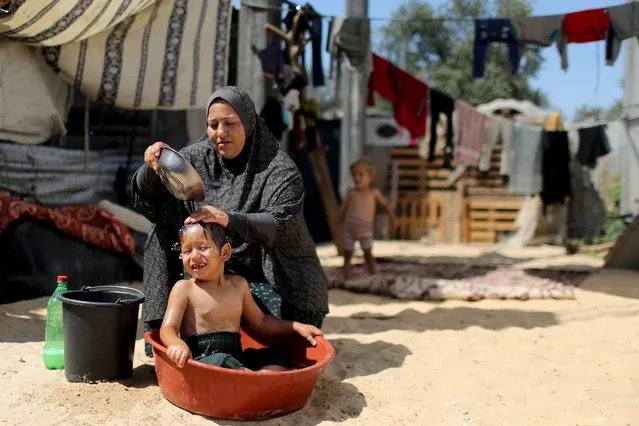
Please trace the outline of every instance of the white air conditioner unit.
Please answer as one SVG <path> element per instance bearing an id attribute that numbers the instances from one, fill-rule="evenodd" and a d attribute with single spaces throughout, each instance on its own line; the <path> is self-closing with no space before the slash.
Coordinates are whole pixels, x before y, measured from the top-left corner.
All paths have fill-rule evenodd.
<path id="1" fill-rule="evenodd" d="M 396 147 L 409 146 L 411 142 L 411 138 L 408 130 L 398 125 L 392 116 L 386 117 L 366 117 L 366 139 L 365 143 L 370 146 L 392 146 Z"/>

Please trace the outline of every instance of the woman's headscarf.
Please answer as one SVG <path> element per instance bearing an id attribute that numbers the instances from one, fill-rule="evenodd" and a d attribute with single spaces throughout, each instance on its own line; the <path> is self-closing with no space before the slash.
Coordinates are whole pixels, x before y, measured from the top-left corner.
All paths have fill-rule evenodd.
<path id="1" fill-rule="evenodd" d="M 217 90 L 208 98 L 206 112 L 207 119 L 209 109 L 214 102 L 219 99 L 228 103 L 237 113 L 244 128 L 246 138 L 243 150 L 235 159 L 225 159 L 216 152 L 219 162 L 215 163 L 236 175 L 247 173 L 240 199 L 239 206 L 244 205 L 254 182 L 255 174 L 267 167 L 279 149 L 279 143 L 268 129 L 262 118 L 257 114 L 255 104 L 245 91 L 235 86 L 227 86 Z"/>

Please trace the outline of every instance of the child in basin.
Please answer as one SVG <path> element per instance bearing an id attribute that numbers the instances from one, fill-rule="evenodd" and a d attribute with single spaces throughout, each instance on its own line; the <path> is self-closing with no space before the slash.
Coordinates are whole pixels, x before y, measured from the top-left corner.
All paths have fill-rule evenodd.
<path id="1" fill-rule="evenodd" d="M 368 271 L 371 275 L 378 271 L 378 266 L 372 254 L 373 236 L 373 227 L 377 204 L 381 205 L 389 217 L 389 229 L 394 230 L 396 226 L 396 219 L 393 211 L 388 202 L 378 189 L 372 187 L 375 172 L 372 162 L 369 158 L 363 157 L 349 166 L 354 186 L 347 191 L 341 210 L 341 218 L 343 222 L 344 276 L 348 278 L 351 272 L 351 260 L 354 250 L 354 241 L 359 241 L 360 246 L 363 251 Z"/>
<path id="2" fill-rule="evenodd" d="M 264 314 L 253 299 L 247 281 L 239 275 L 224 275 L 225 263 L 231 256 L 231 246 L 226 240 L 225 230 L 219 225 L 208 223 L 186 224 L 180 231 L 179 236 L 183 266 L 192 278 L 178 281 L 171 290 L 165 315 L 160 331 L 160 339 L 167 349 L 167 356 L 181 368 L 190 359 L 226 368 L 239 369 L 280 371 L 292 368 L 292 362 L 285 350 L 276 347 L 242 350 L 239 331 L 242 318 L 254 329 L 269 334 L 288 334 L 297 333 L 309 341 L 312 345 L 316 345 L 315 336 L 323 335 L 322 331 L 314 326 L 280 319 Z"/>

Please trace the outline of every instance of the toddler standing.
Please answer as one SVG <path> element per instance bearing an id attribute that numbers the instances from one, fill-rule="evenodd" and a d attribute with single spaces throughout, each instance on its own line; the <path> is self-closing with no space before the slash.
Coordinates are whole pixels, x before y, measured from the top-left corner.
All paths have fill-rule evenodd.
<path id="1" fill-rule="evenodd" d="M 366 265 L 369 273 L 374 274 L 378 269 L 377 264 L 372 254 L 373 232 L 373 227 L 377 204 L 381 205 L 389 216 L 390 224 L 390 229 L 394 230 L 396 221 L 394 213 L 388 202 L 378 189 L 372 188 L 375 172 L 371 159 L 364 157 L 349 166 L 354 186 L 347 191 L 341 213 L 343 224 L 344 272 L 346 278 L 350 277 L 351 267 L 351 261 L 354 249 L 354 242 L 358 241 L 364 253 Z"/>

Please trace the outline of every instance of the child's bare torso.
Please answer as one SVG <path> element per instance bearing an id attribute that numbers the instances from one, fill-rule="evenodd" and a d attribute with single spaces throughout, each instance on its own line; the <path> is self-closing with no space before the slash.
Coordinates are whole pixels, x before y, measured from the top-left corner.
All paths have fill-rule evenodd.
<path id="1" fill-rule="evenodd" d="M 241 284 L 242 278 L 234 276 L 226 276 L 222 284 L 212 283 L 196 283 L 193 279 L 189 280 L 190 284 L 188 299 L 182 322 L 180 334 L 182 338 L 194 335 L 216 332 L 239 332 L 243 309 L 243 292 Z"/>
<path id="2" fill-rule="evenodd" d="M 350 200 L 346 214 L 348 216 L 355 216 L 367 222 L 373 222 L 374 220 L 376 209 L 375 190 L 370 188 L 362 190 L 356 189 L 351 190 Z"/>

